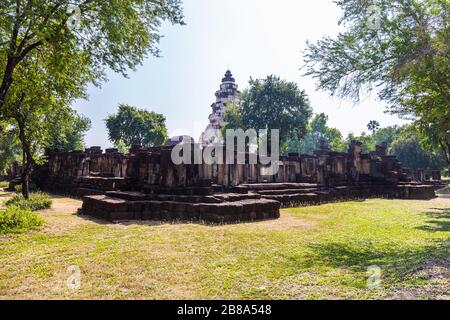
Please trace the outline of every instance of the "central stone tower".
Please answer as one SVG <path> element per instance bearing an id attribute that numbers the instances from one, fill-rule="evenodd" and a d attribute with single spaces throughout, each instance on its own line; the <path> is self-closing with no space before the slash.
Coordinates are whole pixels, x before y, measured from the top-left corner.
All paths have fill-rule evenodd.
<path id="1" fill-rule="evenodd" d="M 215 143 L 222 142 L 220 129 L 227 123 L 224 120 L 224 115 L 231 103 L 239 106 L 240 101 L 239 96 L 240 96 L 240 92 L 233 76 L 230 70 L 227 70 L 220 86 L 220 88 L 215 94 L 216 98 L 216 102 L 211 105 L 212 112 L 209 116 L 210 123 L 200 138 L 202 144 L 205 146 Z"/>

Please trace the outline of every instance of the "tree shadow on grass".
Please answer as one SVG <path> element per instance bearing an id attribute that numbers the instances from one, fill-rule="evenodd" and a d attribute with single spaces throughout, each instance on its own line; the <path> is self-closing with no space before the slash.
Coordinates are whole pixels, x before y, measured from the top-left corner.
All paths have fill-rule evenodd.
<path id="1" fill-rule="evenodd" d="M 308 245 L 311 253 L 308 257 L 294 255 L 287 258 L 285 262 L 289 268 L 308 269 L 320 266 L 345 269 L 355 272 L 366 272 L 368 267 L 372 265 L 378 265 L 386 277 L 396 280 L 401 279 L 416 272 L 425 264 L 433 259 L 448 259 L 450 250 L 450 232 L 448 239 L 428 239 L 425 244 L 421 246 L 413 247 L 394 242 L 392 246 L 378 245 L 372 240 L 362 238 L 360 241 L 337 241 L 318 242 Z M 433 209 L 435 211 L 423 212 L 423 214 L 432 219 L 427 221 L 416 229 L 430 232 L 446 232 L 450 231 L 450 209 Z"/>
<path id="2" fill-rule="evenodd" d="M 311 265 L 312 260 L 314 267 L 323 266 L 344 269 L 354 272 L 367 272 L 369 267 L 374 265 L 380 267 L 384 278 L 394 281 L 400 281 L 410 275 L 414 274 L 424 266 L 429 261 L 435 259 L 441 259 L 447 257 L 450 249 L 450 242 L 447 240 L 432 240 L 430 245 L 416 248 L 404 248 L 393 246 L 387 249 L 381 249 L 369 243 L 342 243 L 338 242 L 318 243 L 309 246 L 313 254 L 305 261 L 297 261 L 297 268 L 308 269 Z M 292 268 L 292 259 L 289 263 Z"/>
<path id="3" fill-rule="evenodd" d="M 418 227 L 418 229 L 431 232 L 449 232 L 450 230 L 450 220 L 446 221 L 440 220 L 431 220 L 427 222 L 428 224 L 424 226 Z"/>
<path id="4" fill-rule="evenodd" d="M 441 232 L 450 231 L 450 208 L 432 208 L 433 211 L 424 212 L 424 214 L 433 219 L 426 222 L 427 224 L 419 227 L 416 229 L 432 232 Z"/>
<path id="5" fill-rule="evenodd" d="M 262 222 L 276 220 L 274 219 L 260 219 L 252 221 L 239 221 L 218 223 L 199 219 L 191 219 L 193 220 L 185 219 L 157 220 L 141 220 L 137 219 L 121 220 L 116 220 L 112 221 L 85 214 L 81 214 L 77 212 L 78 213 L 73 213 L 74 216 L 78 216 L 79 218 L 103 225 L 116 225 L 131 226 L 135 225 L 144 226 L 151 226 L 174 225 L 197 225 L 211 227 L 221 227 L 226 226 L 239 225 L 252 224 Z"/>
<path id="6" fill-rule="evenodd" d="M 435 259 L 448 259 L 450 250 L 450 234 L 448 239 L 428 239 L 425 245 L 413 247 L 395 243 L 391 246 L 382 245 L 378 246 L 371 240 L 363 241 L 335 242 L 331 241 L 323 243 L 313 243 L 308 246 L 311 252 L 307 260 L 301 260 L 301 258 L 290 257 L 287 261 L 290 267 L 297 266 L 298 268 L 309 269 L 312 261 L 315 266 L 321 266 L 344 269 L 355 272 L 366 272 L 369 266 L 375 265 L 381 268 L 384 277 L 394 282 L 401 281 L 417 274 L 426 264 Z M 449 232 L 450 230 L 450 208 L 438 209 L 432 208 L 433 211 L 423 212 L 423 214 L 432 219 L 427 221 L 416 229 L 430 232 Z"/>

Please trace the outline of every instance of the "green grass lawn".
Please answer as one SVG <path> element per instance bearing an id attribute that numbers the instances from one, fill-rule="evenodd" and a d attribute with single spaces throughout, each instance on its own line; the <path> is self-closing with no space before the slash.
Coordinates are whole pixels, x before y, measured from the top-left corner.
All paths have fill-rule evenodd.
<path id="1" fill-rule="evenodd" d="M 126 299 L 354 299 L 432 298 L 450 299 L 449 251 L 450 247 L 450 199 L 439 198 L 429 201 L 371 200 L 283 210 L 279 220 L 243 224 L 216 226 L 183 223 L 175 224 L 134 222 L 115 224 L 80 217 L 74 214 L 81 202 L 66 198 L 55 198 L 53 209 L 39 212 L 46 222 L 41 230 L 19 235 L 9 235 L 0 237 L 0 299 L 32 298 L 45 299 L 85 299 L 89 298 Z M 381 267 L 381 288 L 372 289 L 367 288 L 367 268 L 372 265 Z M 70 266 L 77 266 L 81 271 L 81 287 L 77 290 L 67 288 Z"/>

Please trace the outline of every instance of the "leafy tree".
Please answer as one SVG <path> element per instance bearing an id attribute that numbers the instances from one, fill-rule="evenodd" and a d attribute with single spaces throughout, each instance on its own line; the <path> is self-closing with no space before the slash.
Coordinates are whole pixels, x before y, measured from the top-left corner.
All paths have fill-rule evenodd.
<path id="1" fill-rule="evenodd" d="M 446 161 L 444 154 L 440 149 L 433 151 L 428 150 L 423 146 L 423 141 L 416 132 L 413 125 L 406 125 L 401 127 L 397 126 L 392 126 L 378 129 L 375 133 L 369 135 L 363 132 L 362 134 L 357 136 L 350 134 L 347 139 L 348 141 L 355 140 L 360 140 L 363 144 L 363 152 L 369 152 L 374 150 L 376 145 L 386 143 L 389 153 L 396 156 L 402 162 L 403 166 L 416 170 L 419 169 L 429 169 L 440 170 L 445 167 Z"/>
<path id="2" fill-rule="evenodd" d="M 343 138 L 341 133 L 338 129 L 329 127 L 327 124 L 328 120 L 328 116 L 323 113 L 315 115 L 308 125 L 306 136 L 302 140 L 292 139 L 288 141 L 288 145 L 287 152 L 295 152 L 305 154 L 312 154 L 314 151 L 319 149 L 321 140 L 327 141 L 332 149 L 338 151 L 345 151 L 347 144 Z"/>
<path id="3" fill-rule="evenodd" d="M 20 143 L 17 137 L 17 133 L 14 127 L 9 124 L 5 123 L 0 123 L 0 176 L 6 174 L 8 169 L 11 167 L 14 161 L 20 161 L 21 148 Z"/>
<path id="4" fill-rule="evenodd" d="M 261 130 L 262 129 L 280 129 L 280 146 L 285 147 L 289 138 L 302 139 L 306 133 L 308 121 L 312 114 L 312 111 L 306 93 L 298 88 L 297 84 L 283 80 L 276 76 L 271 75 L 263 79 L 250 79 L 249 88 L 243 91 L 241 95 L 241 104 L 233 108 L 225 113 L 225 119 L 228 123 L 225 128 L 238 129 L 236 128 Z"/>
<path id="5" fill-rule="evenodd" d="M 32 55 L 41 51 L 48 51 L 50 56 L 79 52 L 83 57 L 83 62 L 80 66 L 89 65 L 89 71 L 96 75 L 97 84 L 104 76 L 104 69 L 108 68 L 125 75 L 127 68 L 133 68 L 142 62 L 148 53 L 158 56 L 159 52 L 157 47 L 160 37 L 158 30 L 163 20 L 168 20 L 175 24 L 183 24 L 182 10 L 180 0 L 159 1 L 149 0 L 108 1 L 98 0 L 61 0 L 56 2 L 45 0 L 23 0 L 19 1 L 5 0 L 0 2 L 0 80 L 0 118 L 4 115 L 5 104 L 7 95 L 18 73 L 18 68 Z M 64 65 L 64 58 L 53 61 L 54 72 L 58 72 L 58 67 Z"/>
<path id="6" fill-rule="evenodd" d="M 382 128 L 380 128 L 373 133 L 372 136 L 373 141 L 374 145 L 380 145 L 384 143 L 388 146 L 389 148 L 395 138 L 400 134 L 401 128 L 400 126 L 394 125 L 395 126 L 390 126 Z"/>
<path id="7" fill-rule="evenodd" d="M 127 154 L 129 153 L 130 147 L 123 142 L 124 141 L 120 140 L 114 143 L 114 147 L 117 148 L 118 151 L 123 154 Z"/>
<path id="8" fill-rule="evenodd" d="M 85 147 L 84 136 L 91 126 L 91 122 L 89 118 L 77 114 L 77 112 L 66 106 L 60 109 L 56 109 L 55 111 L 48 115 L 47 123 L 46 124 L 49 129 L 48 137 L 46 138 L 45 145 L 47 149 L 56 149 L 66 151 L 83 150 Z"/>
<path id="9" fill-rule="evenodd" d="M 363 132 L 359 135 L 355 135 L 352 133 L 349 134 L 347 138 L 347 143 L 349 143 L 353 140 L 361 141 L 362 145 L 362 152 L 367 153 L 374 150 L 376 145 L 372 135 Z"/>
<path id="10" fill-rule="evenodd" d="M 357 140 L 362 142 L 362 148 L 363 152 L 369 152 L 375 150 L 376 145 L 380 145 L 385 144 L 389 148 L 394 140 L 398 137 L 402 129 L 401 127 L 397 126 L 388 126 L 390 127 L 380 128 L 371 134 L 366 134 L 368 133 L 363 132 L 359 135 L 355 135 L 351 133 L 348 135 L 347 140 L 348 144 L 352 140 Z"/>
<path id="11" fill-rule="evenodd" d="M 29 177 L 34 164 L 42 160 L 42 148 L 49 139 L 49 128 L 46 121 L 51 124 L 51 114 L 60 109 L 67 108 L 74 99 L 85 97 L 87 83 L 91 82 L 98 86 L 105 78 L 105 69 L 109 68 L 126 76 L 127 69 L 133 69 L 149 54 L 158 55 L 157 43 L 160 37 L 158 29 L 163 19 L 176 23 L 183 23 L 179 0 L 163 1 L 148 1 L 138 0 L 120 1 L 62 0 L 56 3 L 52 3 L 45 0 L 32 1 L 4 1 L 0 3 L 0 14 L 2 18 L 0 28 L 0 119 L 13 119 L 16 124 L 23 151 L 24 172 L 22 177 L 23 185 L 23 194 L 27 199 Z"/>
<path id="12" fill-rule="evenodd" d="M 167 130 L 165 124 L 165 118 L 163 115 L 150 111 L 122 104 L 118 107 L 118 113 L 107 117 L 105 121 L 108 131 L 110 141 L 114 143 L 117 148 L 124 144 L 129 148 L 133 145 L 140 145 L 148 147 L 162 145 L 167 138 Z"/>
<path id="13" fill-rule="evenodd" d="M 414 121 L 414 126 L 419 137 L 429 145 L 430 149 L 440 147 L 446 155 L 447 161 L 450 166 L 450 65 L 449 15 L 450 11 L 448 0 L 429 0 L 425 1 L 409 0 L 339 0 L 335 3 L 343 9 L 343 16 L 339 22 L 346 25 L 347 31 L 339 34 L 335 39 L 326 37 L 314 44 L 309 44 L 305 58 L 307 73 L 318 80 L 318 87 L 340 97 L 347 97 L 357 101 L 365 90 L 377 89 L 379 98 L 389 103 L 389 112 Z"/>
<path id="14" fill-rule="evenodd" d="M 379 122 L 375 120 L 371 120 L 368 124 L 367 126 L 368 130 L 372 132 L 372 134 L 376 132 L 376 130 L 380 128 L 380 126 Z"/>
<path id="15" fill-rule="evenodd" d="M 414 170 L 421 169 L 427 169 L 440 170 L 445 167 L 446 162 L 441 149 L 436 152 L 429 152 L 422 146 L 420 137 L 412 131 L 405 129 L 400 134 L 393 142 L 390 148 L 390 153 L 394 154 L 402 162 L 403 166 L 410 168 Z"/>
<path id="16" fill-rule="evenodd" d="M 87 80 L 81 76 L 84 72 L 82 67 L 71 72 L 72 77 L 69 76 L 69 71 L 79 60 L 68 56 L 60 73 L 54 74 L 48 72 L 50 68 L 49 64 L 51 59 L 44 51 L 39 54 L 27 57 L 26 62 L 19 67 L 14 83 L 10 88 L 9 93 L 4 103 L 4 115 L 11 120 L 17 132 L 22 148 L 22 162 L 23 166 L 22 179 L 22 194 L 27 199 L 29 195 L 29 180 L 34 166 L 43 162 L 43 154 L 56 131 L 61 130 L 64 126 L 69 127 L 72 123 L 68 123 L 68 116 L 73 113 L 69 106 L 73 99 L 84 96 L 84 84 Z M 64 132 L 59 132 L 60 136 Z"/>

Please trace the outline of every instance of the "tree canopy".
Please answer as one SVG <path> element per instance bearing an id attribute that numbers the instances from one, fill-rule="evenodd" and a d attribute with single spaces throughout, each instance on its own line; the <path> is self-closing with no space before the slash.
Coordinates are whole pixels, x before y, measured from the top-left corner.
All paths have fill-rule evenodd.
<path id="1" fill-rule="evenodd" d="M 12 126 L 4 122 L 0 122 L 0 176 L 6 174 L 8 170 L 12 165 L 14 161 L 20 161 L 21 147 L 19 142 L 17 138 L 17 130 Z"/>
<path id="2" fill-rule="evenodd" d="M 86 133 L 91 127 L 91 123 L 90 119 L 82 115 L 80 115 L 75 111 L 70 108 L 65 107 L 51 113 L 46 120 L 48 128 L 49 128 L 47 136 L 44 143 L 47 149 L 53 150 L 55 149 L 63 151 L 68 151 L 83 150 L 85 147 L 85 143 L 84 138 Z"/>
<path id="3" fill-rule="evenodd" d="M 73 112 L 70 107 L 71 103 L 77 98 L 85 98 L 85 85 L 92 80 L 94 75 L 88 71 L 89 67 L 79 61 L 83 56 L 78 52 L 53 56 L 50 52 L 43 48 L 25 57 L 21 65 L 17 67 L 17 73 L 6 97 L 3 103 L 3 117 L 16 127 L 18 136 L 22 147 L 22 162 L 23 166 L 22 179 L 23 186 L 22 190 L 24 197 L 28 197 L 28 184 L 34 165 L 42 163 L 45 149 L 50 145 L 52 136 L 58 129 L 60 137 L 63 133 L 63 128 L 69 129 L 74 123 Z M 58 71 L 54 69 L 54 60 L 65 57 Z"/>
<path id="4" fill-rule="evenodd" d="M 96 84 L 104 79 L 106 67 L 125 75 L 128 69 L 134 69 L 148 54 L 159 55 L 157 45 L 161 36 L 157 30 L 164 19 L 176 24 L 183 24 L 181 0 L 162 1 L 150 0 L 105 1 L 101 0 L 64 0 L 53 2 L 46 0 L 5 0 L 0 2 L 0 70 L 0 117 L 3 116 L 5 100 L 18 72 L 29 56 L 41 51 L 46 51 L 49 55 L 59 57 L 51 61 L 51 69 L 54 74 L 60 73 L 60 68 L 64 66 L 65 56 L 80 55 L 80 68 L 90 66 L 87 70 Z"/>
<path id="5" fill-rule="evenodd" d="M 448 23 L 450 11 L 448 0 L 429 0 L 425 1 L 409 0 L 394 1 L 388 0 L 337 0 L 337 4 L 343 11 L 343 15 L 339 23 L 346 25 L 346 31 L 339 33 L 336 38 L 326 37 L 314 44 L 309 43 L 305 57 L 307 75 L 312 75 L 317 81 L 318 87 L 340 97 L 345 97 L 358 101 L 363 92 L 376 89 L 379 98 L 388 103 L 388 111 L 408 119 L 414 120 L 414 127 L 421 140 L 427 142 L 430 148 L 441 147 L 450 165 L 450 66 L 448 62 L 450 58 L 450 28 Z"/>
<path id="6" fill-rule="evenodd" d="M 296 83 L 283 80 L 277 76 L 271 75 L 263 79 L 250 79 L 249 87 L 241 93 L 241 105 L 230 108 L 225 114 L 225 121 L 228 122 L 226 128 L 235 129 L 253 129 L 257 130 L 266 129 L 280 129 L 280 145 L 284 147 L 289 138 L 293 138 L 302 139 L 306 133 L 308 121 L 312 114 L 312 110 L 307 96 L 305 92 L 299 89 Z"/>
<path id="7" fill-rule="evenodd" d="M 328 126 L 328 116 L 323 113 L 315 115 L 309 123 L 307 129 L 307 133 L 304 138 L 300 140 L 296 139 L 290 139 L 288 142 L 287 152 L 293 152 L 303 154 L 311 154 L 320 147 L 320 142 L 324 140 L 329 143 L 330 147 L 334 150 L 339 151 L 345 151 L 347 148 L 347 144 L 339 130 Z"/>
<path id="8" fill-rule="evenodd" d="M 414 170 L 421 169 L 427 169 L 440 170 L 445 166 L 446 162 L 441 149 L 434 152 L 429 152 L 422 146 L 420 137 L 417 134 L 410 130 L 404 129 L 394 140 L 391 145 L 389 150 L 392 154 L 396 155 L 402 164 L 404 166 Z"/>
<path id="9" fill-rule="evenodd" d="M 83 0 L 50 2 L 46 0 L 7 0 L 0 3 L 0 100 L 0 120 L 13 121 L 17 127 L 17 133 L 22 145 L 24 169 L 22 179 L 24 197 L 28 196 L 28 181 L 34 163 L 42 160 L 42 148 L 47 147 L 80 148 L 83 135 L 90 125 L 87 120 L 71 112 L 70 105 L 76 98 L 86 98 L 86 88 L 88 83 L 99 85 L 105 78 L 105 72 L 107 68 L 126 76 L 128 68 L 132 70 L 149 54 L 158 56 L 159 52 L 157 46 L 160 36 L 158 29 L 164 19 L 174 23 L 183 24 L 181 4 L 179 0 L 160 1 L 152 0 L 131 0 L 123 1 Z"/>
<path id="10" fill-rule="evenodd" d="M 124 145 L 129 148 L 133 145 L 139 145 L 147 147 L 162 145 L 167 138 L 167 129 L 165 125 L 165 117 L 161 114 L 131 106 L 123 104 L 120 104 L 116 114 L 110 115 L 105 119 L 110 141 L 122 150 L 124 149 Z"/>

